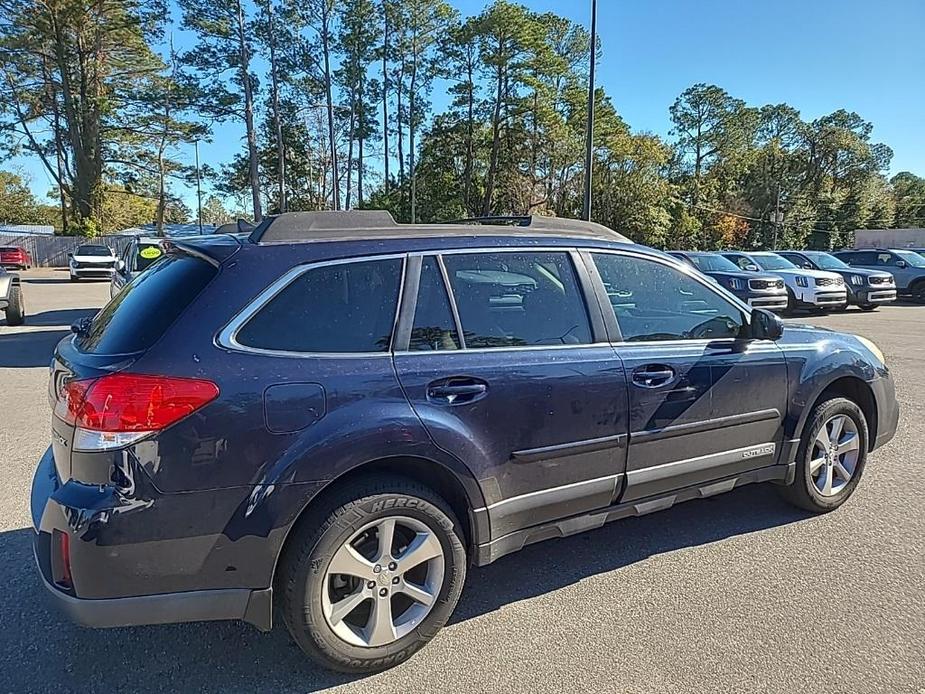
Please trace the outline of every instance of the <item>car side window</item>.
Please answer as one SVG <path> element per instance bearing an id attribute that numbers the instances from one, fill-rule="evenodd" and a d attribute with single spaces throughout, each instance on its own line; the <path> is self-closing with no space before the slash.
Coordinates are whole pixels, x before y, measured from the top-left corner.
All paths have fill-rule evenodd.
<path id="1" fill-rule="evenodd" d="M 460 342 L 443 277 L 435 257 L 430 256 L 423 259 L 417 300 L 409 345 L 410 351 L 437 351 L 456 350 L 460 348 Z"/>
<path id="2" fill-rule="evenodd" d="M 274 296 L 238 330 L 235 339 L 242 346 L 279 351 L 314 353 L 351 353 L 384 352 L 389 351 L 395 318 L 402 272 L 402 259 L 394 258 L 323 265 L 311 268 L 299 275 Z"/>
<path id="3" fill-rule="evenodd" d="M 523 346 L 591 344 L 593 340 L 589 317 L 570 256 L 564 252 L 503 252 L 495 253 L 447 254 L 444 260 L 461 323 L 467 348 L 497 348 Z"/>
<path id="4" fill-rule="evenodd" d="M 746 270 L 753 264 L 751 260 L 745 256 L 739 255 L 733 255 L 729 258 L 741 269 Z"/>
<path id="5" fill-rule="evenodd" d="M 592 257 L 603 282 L 624 340 L 628 342 L 733 338 L 741 336 L 746 323 L 744 312 L 725 297 L 680 270 L 655 261 L 628 255 L 594 253 Z"/>
<path id="6" fill-rule="evenodd" d="M 877 254 L 876 263 L 877 265 L 886 266 L 894 266 L 896 263 L 896 258 L 890 253 L 886 252 Z"/>

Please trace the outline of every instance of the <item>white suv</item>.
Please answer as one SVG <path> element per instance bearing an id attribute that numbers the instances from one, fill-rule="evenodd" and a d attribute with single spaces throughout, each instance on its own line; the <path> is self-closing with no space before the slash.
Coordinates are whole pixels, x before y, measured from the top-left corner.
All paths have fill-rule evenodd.
<path id="1" fill-rule="evenodd" d="M 117 258 L 113 250 L 105 245 L 97 245 L 85 244 L 78 247 L 75 252 L 69 255 L 69 270 L 71 282 L 84 278 L 94 278 L 109 279 L 114 271 Z"/>
<path id="2" fill-rule="evenodd" d="M 837 273 L 826 271 L 800 268 L 785 258 L 775 253 L 766 251 L 746 253 L 737 251 L 721 253 L 743 270 L 754 272 L 764 271 L 776 275 L 784 280 L 790 301 L 788 309 L 792 310 L 800 307 L 823 308 L 840 308 L 847 305 L 848 297 L 844 279 Z"/>

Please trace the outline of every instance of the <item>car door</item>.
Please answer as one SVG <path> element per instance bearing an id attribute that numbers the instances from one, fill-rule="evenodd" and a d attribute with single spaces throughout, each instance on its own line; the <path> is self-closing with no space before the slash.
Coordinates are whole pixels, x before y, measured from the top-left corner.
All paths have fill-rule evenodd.
<path id="1" fill-rule="evenodd" d="M 916 271 L 909 267 L 905 260 L 900 267 L 899 262 L 901 259 L 897 254 L 889 251 L 879 251 L 876 256 L 876 265 L 874 269 L 882 270 L 888 272 L 893 275 L 897 288 L 903 290 L 908 289 L 913 277 L 917 275 Z"/>
<path id="2" fill-rule="evenodd" d="M 575 252 L 564 250 L 539 251 L 510 249 L 421 256 L 417 287 L 406 285 L 402 315 L 412 315 L 397 336 L 394 360 L 401 385 L 436 445 L 469 465 L 483 490 L 493 539 L 523 528 L 609 506 L 622 482 L 628 424 L 626 383 L 622 365 L 606 338 L 599 305 L 586 303 L 590 285 L 584 267 L 575 263 Z"/>
<path id="3" fill-rule="evenodd" d="M 623 362 L 629 385 L 630 431 L 623 501 L 636 501 L 684 487 L 715 482 L 708 490 L 722 491 L 735 485 L 735 476 L 776 463 L 782 443 L 782 424 L 788 398 L 786 368 L 782 352 L 773 341 L 746 339 L 747 310 L 701 278 L 662 259 L 628 253 L 595 252 L 589 255 L 608 300 L 619 335 L 614 347 Z"/>

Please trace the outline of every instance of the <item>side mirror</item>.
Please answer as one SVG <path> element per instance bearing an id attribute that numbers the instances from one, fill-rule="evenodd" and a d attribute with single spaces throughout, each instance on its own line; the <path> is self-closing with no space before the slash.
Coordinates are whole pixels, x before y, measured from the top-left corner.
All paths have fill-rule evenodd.
<path id="1" fill-rule="evenodd" d="M 759 267 L 754 264 L 750 263 L 746 265 L 745 265 L 744 269 L 747 271 L 752 272 L 757 272 L 759 271 Z"/>
<path id="2" fill-rule="evenodd" d="M 907 264 L 905 260 L 900 259 L 896 261 L 896 267 L 901 269 L 905 269 L 907 266 Z"/>
<path id="3" fill-rule="evenodd" d="M 751 313 L 750 335 L 752 339 L 777 340 L 782 336 L 783 330 L 783 324 L 780 318 L 775 314 L 767 310 L 758 308 Z"/>
<path id="4" fill-rule="evenodd" d="M 810 270 L 814 269 L 813 264 L 809 262 L 805 262 L 802 264 L 802 268 Z"/>
<path id="5" fill-rule="evenodd" d="M 118 259 L 116 262 L 116 269 L 121 272 L 124 271 L 125 267 L 125 263 L 122 259 Z"/>
<path id="6" fill-rule="evenodd" d="M 73 258 L 74 255 L 73 252 L 69 252 L 67 255 L 68 259 Z"/>

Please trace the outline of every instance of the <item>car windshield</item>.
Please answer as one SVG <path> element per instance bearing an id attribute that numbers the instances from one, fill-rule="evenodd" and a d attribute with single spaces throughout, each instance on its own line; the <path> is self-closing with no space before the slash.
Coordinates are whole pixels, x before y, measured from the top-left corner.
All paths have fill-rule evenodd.
<path id="1" fill-rule="evenodd" d="M 163 255 L 163 250 L 159 244 L 139 244 L 136 254 L 136 271 L 140 272 L 146 269 Z"/>
<path id="2" fill-rule="evenodd" d="M 813 254 L 807 254 L 807 257 L 816 264 L 819 268 L 827 270 L 836 270 L 847 269 L 850 267 L 840 259 L 828 253 L 815 253 Z"/>
<path id="3" fill-rule="evenodd" d="M 751 256 L 761 269 L 768 270 L 784 270 L 795 269 L 798 267 L 785 258 L 776 254 L 755 254 Z"/>
<path id="4" fill-rule="evenodd" d="M 88 245 L 82 245 L 77 248 L 75 255 L 92 256 L 109 256 L 112 254 L 110 249 L 106 246 Z"/>
<path id="5" fill-rule="evenodd" d="M 723 256 L 711 254 L 705 254 L 701 255 L 693 255 L 687 256 L 697 269 L 703 272 L 741 272 L 741 269 L 728 259 Z"/>
<path id="6" fill-rule="evenodd" d="M 908 266 L 918 268 L 925 268 L 925 258 L 917 253 L 912 251 L 899 250 L 895 251 L 896 255 L 906 262 Z"/>

